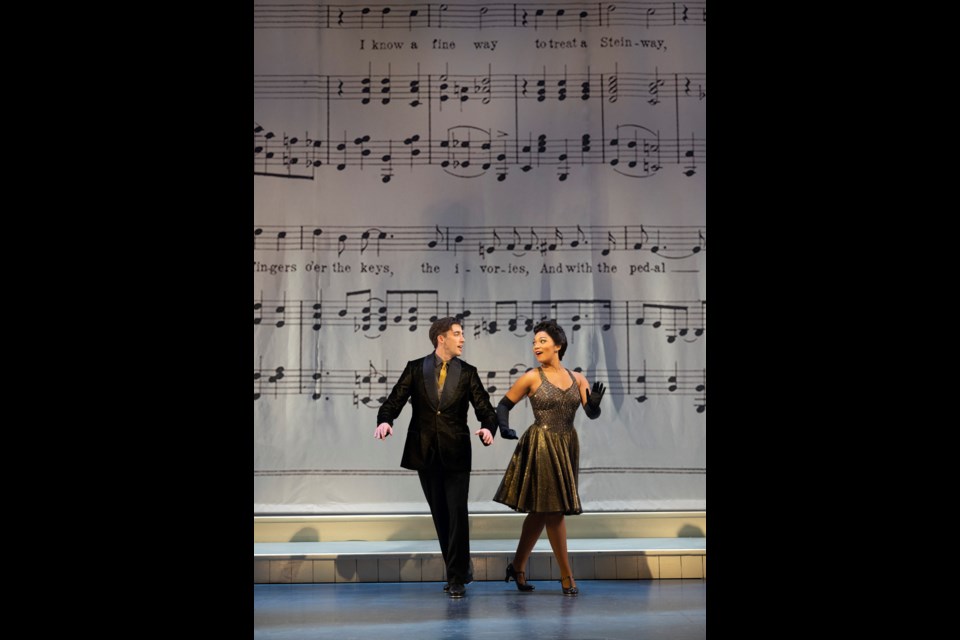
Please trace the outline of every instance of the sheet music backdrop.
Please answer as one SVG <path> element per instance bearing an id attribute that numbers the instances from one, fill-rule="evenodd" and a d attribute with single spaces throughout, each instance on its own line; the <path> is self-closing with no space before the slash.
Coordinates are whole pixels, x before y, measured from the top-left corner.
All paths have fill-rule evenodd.
<path id="1" fill-rule="evenodd" d="M 601 418 L 591 422 L 579 411 L 575 422 L 581 441 L 580 495 L 586 511 L 705 510 L 706 436 L 706 117 L 705 2 L 558 2 L 338 3 L 256 0 L 254 7 L 254 513 L 428 513 L 416 474 L 398 466 L 411 410 L 407 406 L 387 441 L 375 441 L 376 412 L 408 361 L 432 352 L 428 331 L 433 316 L 462 315 L 466 339 L 463 359 L 479 368 L 494 406 L 523 371 L 535 365 L 532 326 L 542 318 L 556 318 L 572 341 L 562 363 L 608 385 Z M 487 448 L 475 437 L 469 510 L 474 514 L 510 511 L 491 500 L 516 443 L 499 439 Z M 510 416 L 520 432 L 533 421 L 529 401 L 520 401 Z"/>

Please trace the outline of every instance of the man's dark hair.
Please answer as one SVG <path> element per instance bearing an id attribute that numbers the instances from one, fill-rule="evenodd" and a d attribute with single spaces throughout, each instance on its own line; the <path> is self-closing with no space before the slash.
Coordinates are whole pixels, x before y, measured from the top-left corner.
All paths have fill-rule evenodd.
<path id="1" fill-rule="evenodd" d="M 459 319 L 452 317 L 445 317 L 439 319 L 432 323 L 429 332 L 429 337 L 435 349 L 438 345 L 438 336 L 449 332 L 453 324 L 460 324 L 462 325 Z"/>

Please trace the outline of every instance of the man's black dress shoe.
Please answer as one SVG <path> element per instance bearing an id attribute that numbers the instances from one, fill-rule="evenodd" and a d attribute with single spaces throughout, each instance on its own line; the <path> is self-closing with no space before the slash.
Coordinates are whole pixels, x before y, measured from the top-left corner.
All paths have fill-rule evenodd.
<path id="1" fill-rule="evenodd" d="M 464 585 L 456 583 L 450 583 L 448 591 L 449 597 L 454 598 L 461 598 L 465 596 L 466 592 Z"/>

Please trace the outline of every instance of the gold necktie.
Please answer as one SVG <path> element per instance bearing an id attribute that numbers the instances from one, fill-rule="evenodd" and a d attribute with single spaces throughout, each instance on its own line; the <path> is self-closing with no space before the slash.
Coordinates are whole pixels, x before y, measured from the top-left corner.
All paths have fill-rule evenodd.
<path id="1" fill-rule="evenodd" d="M 438 385 L 438 395 L 442 395 L 442 392 L 444 385 L 447 373 L 447 362 L 443 362 L 439 376 Z"/>

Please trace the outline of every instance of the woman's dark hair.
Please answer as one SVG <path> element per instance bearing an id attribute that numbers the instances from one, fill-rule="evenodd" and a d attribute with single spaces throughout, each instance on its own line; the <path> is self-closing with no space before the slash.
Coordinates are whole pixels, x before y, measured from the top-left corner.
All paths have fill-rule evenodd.
<path id="1" fill-rule="evenodd" d="M 539 323 L 533 329 L 534 335 L 541 331 L 546 332 L 556 344 L 560 346 L 558 354 L 559 358 L 562 359 L 567 347 L 567 339 L 564 330 L 557 324 L 555 320 L 547 320 Z"/>

